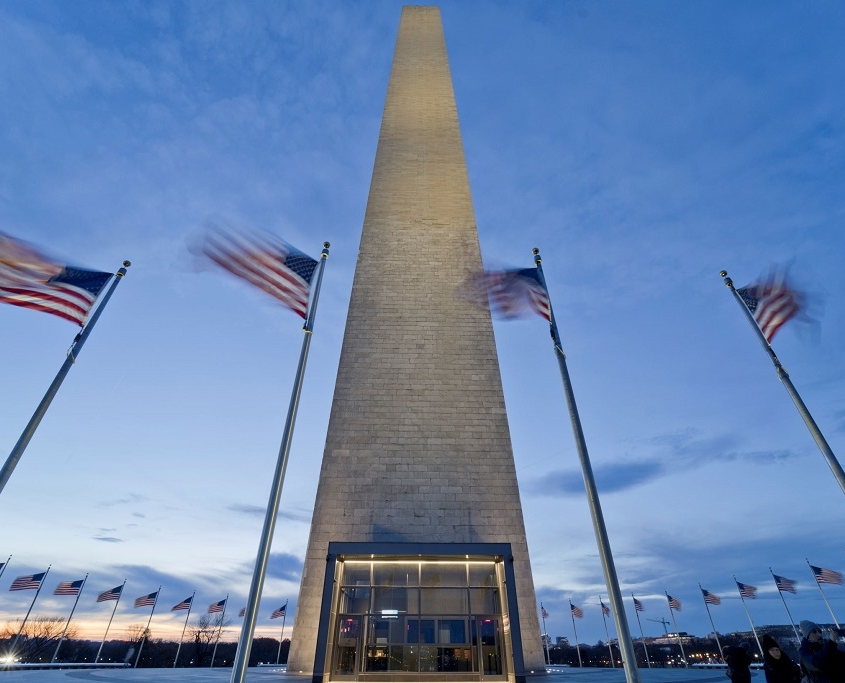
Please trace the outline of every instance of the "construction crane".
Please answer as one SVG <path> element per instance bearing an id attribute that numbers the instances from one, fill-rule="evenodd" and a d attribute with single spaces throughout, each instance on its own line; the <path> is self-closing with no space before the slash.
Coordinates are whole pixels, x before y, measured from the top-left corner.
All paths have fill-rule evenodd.
<path id="1" fill-rule="evenodd" d="M 666 618 L 655 619 L 651 618 L 647 618 L 647 620 L 657 622 L 662 624 L 664 628 L 666 636 L 667 634 L 668 636 L 668 626 L 671 622 L 665 619 Z"/>

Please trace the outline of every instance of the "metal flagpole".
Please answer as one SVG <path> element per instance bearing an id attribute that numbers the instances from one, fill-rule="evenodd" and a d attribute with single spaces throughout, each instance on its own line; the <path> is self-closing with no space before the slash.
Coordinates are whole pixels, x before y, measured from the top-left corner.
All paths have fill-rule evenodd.
<path id="1" fill-rule="evenodd" d="M 796 627 L 793 619 L 784 598 L 783 593 L 780 588 L 771 568 L 769 566 L 770 571 L 778 589 L 778 592 L 781 598 L 789 618 L 789 622 L 791 626 L 796 637 L 797 641 L 800 646 L 801 638 Z"/>
<path id="2" fill-rule="evenodd" d="M 138 666 L 143 648 L 149 631 L 149 626 L 159 598 L 161 589 L 161 584 L 156 592 L 156 596 L 153 603 L 147 626 L 142 635 L 142 639 L 138 650 L 138 654 L 133 668 L 138 668 Z"/>
<path id="3" fill-rule="evenodd" d="M 609 636 L 609 632 L 607 627 L 605 611 L 606 607 L 603 603 L 600 596 L 600 603 L 605 631 L 606 631 L 606 636 L 612 668 L 615 668 L 615 663 Z"/>
<path id="4" fill-rule="evenodd" d="M 107 625 L 107 628 L 102 641 L 96 657 L 95 658 L 95 664 L 98 662 L 109 630 L 118 605 L 123 594 L 123 589 L 125 588 L 126 580 L 125 579 L 120 592 L 114 606 L 112 614 Z"/>
<path id="5" fill-rule="evenodd" d="M 12 450 L 0 472 L 0 492 L 2 492 L 12 473 L 69 371 L 77 357 L 95 324 L 118 284 L 126 274 L 126 269 L 131 265 L 129 261 L 124 261 L 123 266 L 117 272 L 112 283 L 86 324 L 73 340 L 65 361 L 45 394 L 19 439 Z"/>
<path id="6" fill-rule="evenodd" d="M 820 583 L 807 558 L 805 558 L 810 568 L 819 589 L 826 605 L 837 628 L 840 628 L 839 622 L 837 620 L 834 614 L 830 604 L 822 588 Z"/>
<path id="7" fill-rule="evenodd" d="M 180 638 L 179 644 L 178 644 L 175 658 L 173 668 L 176 668 L 181 647 L 188 622 L 193 605 L 193 601 L 195 597 L 195 590 L 192 594 L 191 599 L 182 632 Z"/>
<path id="8" fill-rule="evenodd" d="M 10 554 L 6 562 L 1 564 L 0 565 L 0 577 L 2 577 L 2 575 L 6 569 L 10 560 L 11 560 L 12 555 Z"/>
<path id="9" fill-rule="evenodd" d="M 76 595 L 76 599 L 64 628 L 63 632 L 60 638 L 53 656 L 50 663 L 55 663 L 61 646 L 65 637 L 67 631 L 73 615 L 80 598 L 82 590 L 83 590 L 89 574 L 87 573 Z"/>
<path id="10" fill-rule="evenodd" d="M 641 633 L 641 640 L 644 650 L 647 667 L 651 668 L 650 662 L 644 637 L 644 635 L 639 615 L 639 611 L 637 608 L 637 602 L 632 592 L 632 598 L 634 601 L 635 613 Z"/>
<path id="11" fill-rule="evenodd" d="M 220 617 L 220 621 L 219 625 L 218 634 L 213 651 L 212 657 L 211 659 L 210 668 L 213 668 L 214 661 L 216 656 L 216 652 L 222 632 L 225 617 L 225 613 L 228 603 L 228 599 L 229 595 L 227 594 L 226 598 L 223 605 L 223 610 Z"/>
<path id="12" fill-rule="evenodd" d="M 543 637 L 544 651 L 546 659 L 545 663 L 548 665 L 550 664 L 550 657 L 549 653 L 546 623 L 546 617 L 547 613 L 544 608 L 542 601 L 541 603 L 541 616 L 543 623 Z"/>
<path id="13" fill-rule="evenodd" d="M 718 633 L 715 627 L 710 610 L 709 609 L 709 605 L 706 599 L 704 594 L 704 590 L 699 582 L 699 587 L 702 592 L 702 596 L 705 606 L 713 631 L 717 644 L 719 656 L 724 660 L 722 653 L 722 648 L 719 640 Z"/>
<path id="14" fill-rule="evenodd" d="M 735 576 L 733 576 L 734 580 L 737 585 L 737 589 L 740 595 L 742 603 L 747 615 L 751 628 L 759 649 L 762 658 L 765 657 L 763 649 L 758 636 L 748 609 L 743 595 L 738 582 Z"/>
<path id="15" fill-rule="evenodd" d="M 10 654 L 14 656 L 15 649 L 21 634 L 30 614 L 36 600 L 43 586 L 51 566 L 50 564 L 44 574 L 40 582 L 37 590 L 19 630 L 10 649 Z"/>
<path id="16" fill-rule="evenodd" d="M 549 297 L 550 330 L 560 371 L 585 485 L 589 507 L 605 579 L 611 604 L 623 661 L 627 683 L 639 683 L 639 675 L 632 640 L 625 615 L 620 588 L 597 490 L 587 449 L 586 442 L 577 408 L 564 353 L 551 302 Z M 539 249 L 534 248 L 533 252 L 540 282 L 548 296 L 548 288 L 545 281 Z"/>
<path id="17" fill-rule="evenodd" d="M 768 354 L 775 367 L 777 374 L 793 401 L 795 405 L 841 488 L 845 493 L 845 472 L 824 437 L 791 381 L 787 372 L 782 365 L 760 329 L 751 312 L 734 286 L 731 278 L 727 276 L 727 271 L 722 270 L 720 274 L 724 279 L 725 285 L 730 289 L 750 323 L 762 345 Z"/>
<path id="18" fill-rule="evenodd" d="M 689 668 L 689 665 L 686 659 L 685 653 L 683 648 L 682 639 L 676 621 L 670 598 L 669 597 L 668 592 L 666 592 L 667 600 L 669 604 L 670 613 L 678 640 L 679 645 L 685 668 Z"/>
<path id="19" fill-rule="evenodd" d="M 570 605 L 570 613 L 572 621 L 573 629 L 575 637 L 575 642 L 578 659 L 579 663 L 579 667 L 583 667 L 578 640 L 577 631 L 575 623 L 574 612 L 572 608 L 572 604 L 570 599 L 569 603 Z"/>
<path id="20" fill-rule="evenodd" d="M 287 600 L 283 609 L 283 619 L 278 650 L 277 655 L 276 665 L 279 665 L 282 645 L 284 635 L 284 631 L 286 619 L 286 614 L 288 602 Z"/>
<path id="21" fill-rule="evenodd" d="M 293 434 L 296 415 L 299 403 L 307 358 L 311 340 L 322 278 L 329 252 L 330 242 L 324 242 L 320 263 L 315 284 L 312 288 L 306 321 L 303 329 L 304 337 L 279 453 L 273 479 L 267 508 L 244 617 L 244 622 L 240 635 L 232 671 L 231 683 L 243 683 L 246 673 L 257 617 L 258 604 L 262 592 L 271 546 Z"/>

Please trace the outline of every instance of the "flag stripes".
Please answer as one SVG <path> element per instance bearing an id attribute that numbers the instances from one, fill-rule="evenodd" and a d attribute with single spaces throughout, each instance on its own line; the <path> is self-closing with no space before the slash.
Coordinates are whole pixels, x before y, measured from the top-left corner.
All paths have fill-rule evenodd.
<path id="1" fill-rule="evenodd" d="M 79 594 L 84 581 L 84 580 L 70 581 L 60 582 L 54 591 L 54 595 L 70 595 L 74 596 Z"/>
<path id="2" fill-rule="evenodd" d="M 721 599 L 716 595 L 704 589 L 701 589 L 705 603 L 715 605 L 721 605 Z"/>
<path id="3" fill-rule="evenodd" d="M 16 578 L 11 585 L 9 589 L 11 591 L 38 589 L 40 586 L 41 582 L 46 574 L 46 572 L 42 573 L 22 576 Z"/>

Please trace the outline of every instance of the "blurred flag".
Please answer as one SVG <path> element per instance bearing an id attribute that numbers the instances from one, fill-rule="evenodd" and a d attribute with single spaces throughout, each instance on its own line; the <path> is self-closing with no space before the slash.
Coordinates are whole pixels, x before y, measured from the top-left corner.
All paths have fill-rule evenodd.
<path id="1" fill-rule="evenodd" d="M 680 601 L 673 597 L 667 594 L 668 603 L 670 608 L 676 611 L 681 611 L 681 605 Z"/>
<path id="2" fill-rule="evenodd" d="M 793 594 L 798 593 L 796 588 L 797 582 L 793 580 L 783 577 L 777 575 L 773 575 L 777 586 L 778 590 L 782 592 L 789 592 Z"/>
<path id="3" fill-rule="evenodd" d="M 171 611 L 175 611 L 186 610 L 190 609 L 192 602 L 193 596 L 187 598 L 171 608 Z"/>
<path id="4" fill-rule="evenodd" d="M 245 607 L 239 611 L 239 617 L 244 617 L 245 615 Z"/>
<path id="5" fill-rule="evenodd" d="M 79 595 L 81 589 L 84 582 L 84 580 L 70 581 L 60 582 L 54 591 L 54 595 L 73 595 L 71 596 Z"/>
<path id="6" fill-rule="evenodd" d="M 610 611 L 608 607 L 600 600 L 601 609 L 604 616 L 610 616 Z"/>
<path id="7" fill-rule="evenodd" d="M 493 271 L 484 271 L 470 276 L 459 290 L 459 294 L 481 307 L 490 309 L 495 317 L 505 319 L 519 318 L 531 313 L 535 313 L 550 321 L 550 306 L 548 294 L 540 282 L 538 270 L 533 268 Z"/>
<path id="8" fill-rule="evenodd" d="M 644 608 L 642 604 L 639 600 L 632 596 L 633 598 L 635 609 L 636 612 L 640 612 L 644 611 Z"/>
<path id="9" fill-rule="evenodd" d="M 271 614 L 270 619 L 281 618 L 286 616 L 287 601 L 284 606 L 276 610 Z"/>
<path id="10" fill-rule="evenodd" d="M 0 232 L 0 302 L 50 313 L 83 326 L 88 313 L 102 290 L 113 274 L 72 267 L 55 261 L 41 253 L 32 246 Z"/>
<path id="11" fill-rule="evenodd" d="M 254 232 L 246 233 L 214 226 L 206 234 L 201 249 L 204 255 L 229 272 L 248 281 L 277 299 L 302 317 L 306 316 L 311 279 L 319 262 L 297 250 L 282 240 L 272 235 Z"/>
<path id="12" fill-rule="evenodd" d="M 756 596 L 757 589 L 756 587 L 749 585 L 736 581 L 736 582 L 740 595 L 745 598 L 756 599 L 757 595 Z"/>
<path id="13" fill-rule="evenodd" d="M 803 304 L 803 295 L 788 286 L 785 268 L 772 268 L 765 279 L 737 290 L 737 292 L 754 317 L 769 344 L 781 326 L 800 312 Z"/>
<path id="14" fill-rule="evenodd" d="M 578 607 L 574 605 L 570 602 L 571 612 L 574 617 L 579 618 L 583 618 L 583 611 Z"/>
<path id="15" fill-rule="evenodd" d="M 21 576 L 14 580 L 9 589 L 11 591 L 34 589 L 38 589 L 42 581 L 46 574 L 46 572 L 43 573 Z"/>
<path id="16" fill-rule="evenodd" d="M 110 600 L 118 600 L 122 592 L 123 586 L 121 585 L 109 590 L 105 591 L 98 595 L 96 602 L 102 602 Z"/>
<path id="17" fill-rule="evenodd" d="M 842 574 L 835 571 L 810 565 L 812 571 L 817 582 L 822 583 L 837 584 L 841 585 L 843 582 Z"/>
<path id="18" fill-rule="evenodd" d="M 704 589 L 701 588 L 705 604 L 720 605 L 722 600 L 716 595 Z"/>
<path id="19" fill-rule="evenodd" d="M 224 611 L 227 600 L 227 598 L 218 602 L 211 604 L 208 609 L 207 613 L 211 614 L 212 613 L 218 613 Z"/>
<path id="20" fill-rule="evenodd" d="M 137 598 L 134 603 L 135 608 L 154 605 L 158 595 L 158 591 L 146 595 L 138 598 Z"/>
<path id="21" fill-rule="evenodd" d="M 543 619 L 549 618 L 549 615 L 545 608 L 541 606 L 541 614 Z"/>

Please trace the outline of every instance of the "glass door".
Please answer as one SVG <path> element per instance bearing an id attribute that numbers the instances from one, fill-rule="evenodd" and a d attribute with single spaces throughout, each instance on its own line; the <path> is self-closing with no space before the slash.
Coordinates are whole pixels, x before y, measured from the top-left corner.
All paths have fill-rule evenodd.
<path id="1" fill-rule="evenodd" d="M 361 615 L 338 615 L 338 629 L 335 650 L 335 658 L 333 670 L 334 677 L 356 676 L 359 669 L 360 653 Z"/>
<path id="2" fill-rule="evenodd" d="M 477 646 L 479 657 L 481 678 L 489 680 L 501 679 L 506 675 L 503 666 L 501 620 L 500 616 L 480 616 L 476 618 Z"/>

